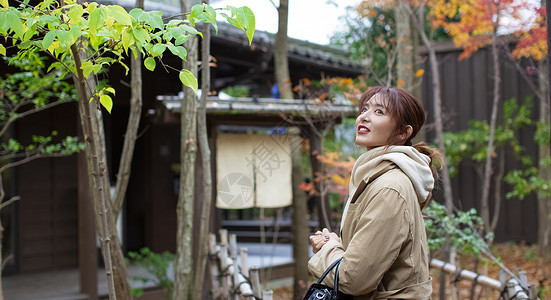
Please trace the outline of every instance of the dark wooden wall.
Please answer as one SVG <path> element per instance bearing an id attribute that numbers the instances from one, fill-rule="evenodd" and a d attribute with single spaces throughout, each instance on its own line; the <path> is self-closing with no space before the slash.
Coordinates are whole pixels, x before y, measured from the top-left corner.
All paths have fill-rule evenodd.
<path id="1" fill-rule="evenodd" d="M 442 102 L 444 114 L 444 131 L 456 131 L 468 129 L 469 120 L 490 120 L 493 98 L 493 69 L 491 53 L 490 49 L 482 49 L 477 52 L 470 59 L 458 60 L 460 51 L 451 47 L 443 47 L 437 52 L 442 90 Z M 505 195 L 511 188 L 503 181 L 501 193 L 503 199 L 497 228 L 495 233 L 497 241 L 525 241 L 529 243 L 537 242 L 537 203 L 534 195 L 527 197 L 523 200 L 513 199 L 505 199 Z M 461 164 L 459 173 L 452 180 L 455 205 L 458 209 L 465 210 L 475 207 L 480 213 L 480 205 L 482 178 L 475 172 L 472 161 L 466 160 Z M 501 69 L 502 84 L 500 89 L 501 97 L 499 115 L 502 116 L 502 105 L 504 101 L 513 98 L 522 103 L 526 97 L 533 94 L 526 82 L 512 65 L 502 58 Z M 427 60 L 424 65 L 425 72 L 422 88 L 422 98 L 428 114 L 427 124 L 433 123 L 434 118 L 432 101 L 433 93 L 430 66 Z M 533 140 L 534 128 L 526 128 L 518 131 L 516 136 L 536 163 L 537 161 L 537 146 Z M 505 153 L 506 161 L 506 171 L 519 167 L 509 150 Z M 537 120 L 538 112 L 537 99 L 533 98 L 532 118 Z M 427 141 L 434 142 L 434 132 L 427 131 Z M 439 201 L 443 202 L 443 191 L 437 193 Z M 490 195 L 492 204 L 495 191 L 493 186 Z M 492 214 L 494 209 L 492 205 Z"/>
<path id="2" fill-rule="evenodd" d="M 18 250 L 14 253 L 18 263 L 19 272 L 29 272 L 60 269 L 77 266 L 78 242 L 78 231 L 77 194 L 78 190 L 77 173 L 77 155 L 64 158 L 51 158 L 39 159 L 15 168 L 15 181 L 18 182 L 16 194 L 21 196 L 21 200 L 17 203 L 19 212 L 17 223 L 18 234 L 16 243 Z M 32 135 L 49 135 L 53 130 L 57 130 L 60 138 L 68 135 L 76 136 L 77 114 L 76 103 L 60 105 L 55 109 L 50 109 L 45 112 L 27 117 L 20 122 L 15 131 L 15 136 L 23 143 L 29 142 Z"/>

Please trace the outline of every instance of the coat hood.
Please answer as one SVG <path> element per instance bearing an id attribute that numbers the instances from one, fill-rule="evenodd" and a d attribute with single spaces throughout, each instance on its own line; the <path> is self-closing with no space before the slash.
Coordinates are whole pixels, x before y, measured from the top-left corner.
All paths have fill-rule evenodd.
<path id="1" fill-rule="evenodd" d="M 382 162 L 392 162 L 402 170 L 410 179 L 415 189 L 419 204 L 422 204 L 427 201 L 430 194 L 434 187 L 434 180 L 430 166 L 430 157 L 420 152 L 413 147 L 409 146 L 394 146 L 386 147 L 382 146 L 370 150 L 360 156 L 357 160 L 353 168 L 349 187 L 350 197 L 361 181 L 369 181 L 373 175 L 380 174 L 382 169 L 385 169 L 388 164 Z"/>

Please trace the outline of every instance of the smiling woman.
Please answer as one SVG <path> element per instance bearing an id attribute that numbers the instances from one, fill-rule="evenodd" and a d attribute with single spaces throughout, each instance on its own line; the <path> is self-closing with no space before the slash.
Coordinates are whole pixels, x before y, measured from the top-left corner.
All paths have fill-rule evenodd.
<path id="1" fill-rule="evenodd" d="M 425 121 L 425 114 L 420 102 L 407 92 L 399 88 L 373 87 L 364 92 L 359 103 L 360 113 L 356 121 L 356 144 L 368 148 L 357 160 L 352 171 L 349 189 L 349 197 L 342 215 L 340 236 L 325 229 L 320 233 L 312 235 L 310 239 L 315 254 L 309 261 L 309 272 L 319 277 L 337 259 L 342 258 L 339 268 L 339 289 L 345 299 L 429 299 L 432 290 L 429 272 L 427 243 L 423 217 L 421 211 L 430 199 L 437 177 L 436 163 L 442 163 L 441 153 L 422 142 L 412 146 L 411 140 L 417 133 Z M 332 287 L 335 274 L 330 273 L 324 283 Z"/>
<path id="2" fill-rule="evenodd" d="M 380 94 L 376 94 L 366 102 L 361 109 L 361 113 L 356 120 L 356 136 L 355 143 L 360 146 L 365 146 L 368 150 L 378 146 L 382 146 L 390 139 L 396 125 L 396 121 L 391 117 L 386 98 Z"/>

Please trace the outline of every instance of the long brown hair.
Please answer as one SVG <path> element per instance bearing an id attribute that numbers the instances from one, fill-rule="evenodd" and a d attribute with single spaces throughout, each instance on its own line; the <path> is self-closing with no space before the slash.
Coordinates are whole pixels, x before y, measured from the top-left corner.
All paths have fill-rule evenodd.
<path id="1" fill-rule="evenodd" d="M 382 96 L 386 101 L 385 105 L 391 118 L 396 121 L 396 127 L 387 141 L 387 146 L 394 145 L 400 145 L 413 146 L 415 149 L 431 158 L 430 167 L 436 184 L 438 180 L 438 168 L 442 166 L 444 162 L 443 156 L 438 149 L 429 146 L 424 142 L 422 142 L 412 145 L 412 140 L 417 134 L 423 125 L 426 119 L 425 112 L 421 103 L 412 95 L 408 92 L 398 87 L 390 87 L 376 86 L 370 88 L 362 94 L 359 104 L 360 113 L 366 102 L 370 100 L 373 96 L 378 94 Z M 407 132 L 407 125 L 412 127 L 412 133 L 404 142 L 399 136 Z"/>

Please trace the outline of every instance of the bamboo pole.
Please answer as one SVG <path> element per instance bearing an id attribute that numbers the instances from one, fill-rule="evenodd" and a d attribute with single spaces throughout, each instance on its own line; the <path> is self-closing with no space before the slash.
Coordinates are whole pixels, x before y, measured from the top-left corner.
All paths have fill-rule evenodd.
<path id="1" fill-rule="evenodd" d="M 535 286 L 533 284 L 529 283 L 525 271 L 519 271 L 519 277 L 511 276 L 510 272 L 505 272 L 504 270 L 500 270 L 499 277 L 499 281 L 467 270 L 457 270 L 456 266 L 436 259 L 431 259 L 430 263 L 430 267 L 442 270 L 450 274 L 456 274 L 457 280 L 468 280 L 487 287 L 502 291 L 505 299 L 522 300 L 539 299 L 535 290 Z M 510 275 L 510 279 L 506 279 L 508 275 Z"/>
<path id="2" fill-rule="evenodd" d="M 209 235 L 209 256 L 210 258 L 209 262 L 211 273 L 211 291 L 214 299 L 218 299 L 221 292 L 220 284 L 218 278 L 220 274 L 217 261 L 214 258 L 218 253 L 216 242 L 216 238 L 215 234 L 211 233 Z"/>
<path id="3" fill-rule="evenodd" d="M 231 258 L 227 257 L 226 258 L 226 264 L 228 265 L 228 269 L 227 273 L 232 274 L 234 279 L 233 284 L 234 290 L 239 290 L 239 293 L 243 296 L 253 296 L 253 291 L 250 284 L 249 284 L 244 276 L 238 270 L 237 266 Z"/>
<path id="4" fill-rule="evenodd" d="M 239 298 L 250 299 L 261 293 L 257 294 L 253 293 L 253 288 L 241 271 L 240 273 L 238 262 L 236 236 L 235 234 L 230 234 L 228 244 L 228 233 L 226 229 L 219 230 L 220 238 L 220 244 L 216 246 L 216 237 L 213 233 L 209 235 L 209 254 L 213 257 L 219 258 L 219 266 L 214 260 L 211 262 L 212 286 L 213 299 L 241 299 Z M 242 269 L 247 270 L 247 248 L 241 249 L 241 265 Z M 256 269 L 256 277 L 258 284 L 258 288 L 260 291 L 260 285 L 258 273 L 258 269 Z M 219 279 L 221 275 L 222 287 L 220 287 Z"/>
<path id="5" fill-rule="evenodd" d="M 262 300 L 272 300 L 273 298 L 273 291 L 271 290 L 265 290 L 264 289 L 263 294 Z"/>
<path id="6" fill-rule="evenodd" d="M 241 265 L 241 272 L 244 274 L 249 274 L 248 261 L 247 263 L 248 257 L 248 248 L 244 247 L 242 247 L 241 249 L 240 247 Z"/>
<path id="7" fill-rule="evenodd" d="M 227 246 L 228 242 L 227 235 L 228 233 L 226 229 L 222 229 L 219 231 L 220 235 L 220 251 L 218 255 L 220 259 L 220 267 L 222 271 L 222 294 L 225 300 L 229 297 L 229 292 L 231 284 L 231 277 L 228 276 L 229 272 L 228 271 L 229 266 L 228 261 L 228 251 Z"/>
<path id="8" fill-rule="evenodd" d="M 502 285 L 500 281 L 478 274 L 468 270 L 457 270 L 456 266 L 436 259 L 431 259 L 430 263 L 430 267 L 437 269 L 441 269 L 448 273 L 453 274 L 457 274 L 459 279 L 464 280 L 475 281 L 475 277 L 478 284 L 495 289 L 500 290 L 502 289 Z"/>
<path id="9" fill-rule="evenodd" d="M 253 295 L 257 298 L 261 299 L 262 294 L 261 291 L 261 286 L 260 282 L 259 269 L 256 267 L 251 267 L 249 274 L 253 291 Z"/>

